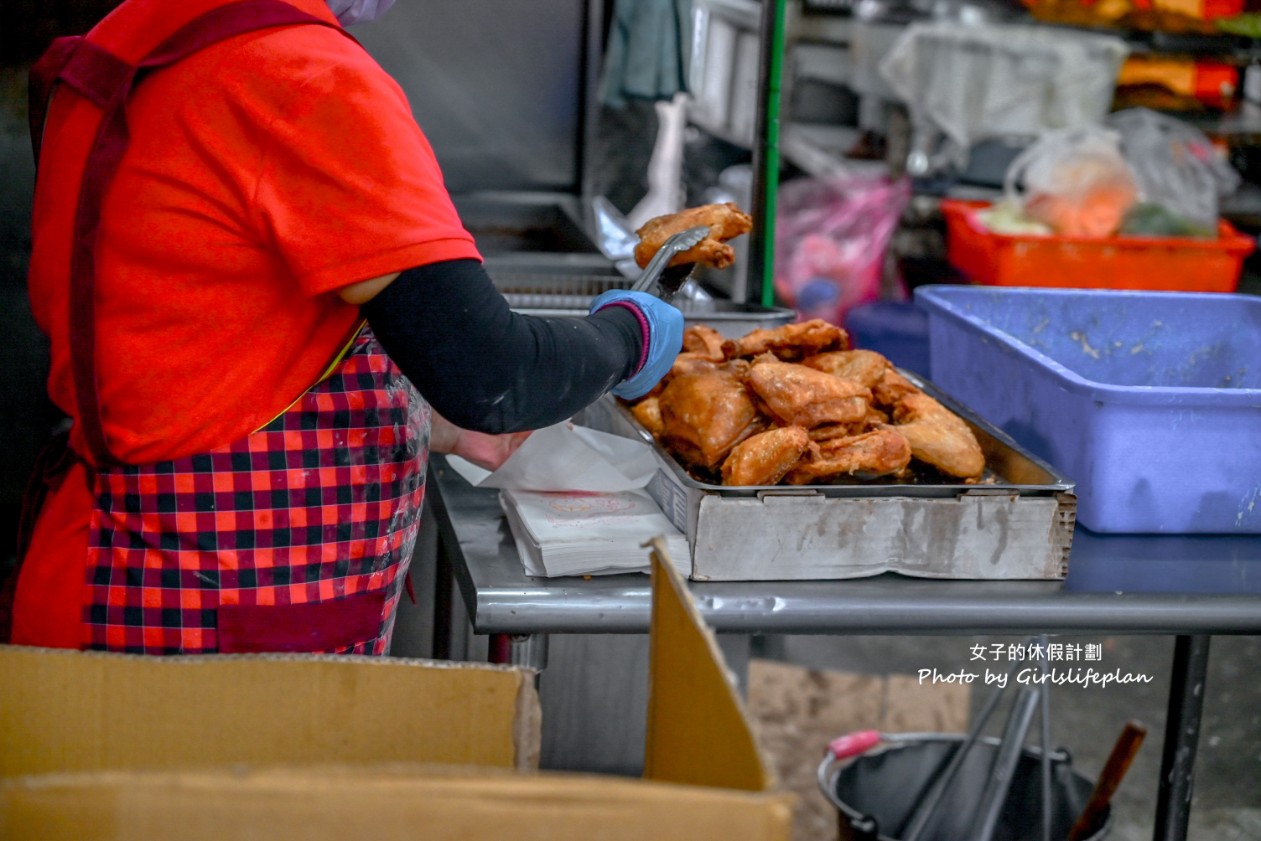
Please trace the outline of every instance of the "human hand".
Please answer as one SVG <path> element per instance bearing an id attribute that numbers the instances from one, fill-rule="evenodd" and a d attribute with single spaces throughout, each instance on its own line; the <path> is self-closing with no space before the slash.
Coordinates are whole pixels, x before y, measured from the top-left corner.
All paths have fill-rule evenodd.
<path id="1" fill-rule="evenodd" d="M 647 293 L 625 290 L 609 290 L 593 300 L 589 313 L 593 313 L 607 306 L 624 306 L 638 312 L 647 328 L 645 361 L 636 373 L 612 389 L 612 394 L 625 399 L 635 399 L 648 393 L 669 371 L 682 346 L 684 320 L 681 312 L 676 308 Z"/>
<path id="2" fill-rule="evenodd" d="M 516 451 L 532 432 L 526 431 L 502 434 L 489 434 L 462 429 L 436 413 L 432 412 L 430 448 L 435 452 L 457 455 L 486 470 L 496 470 Z"/>

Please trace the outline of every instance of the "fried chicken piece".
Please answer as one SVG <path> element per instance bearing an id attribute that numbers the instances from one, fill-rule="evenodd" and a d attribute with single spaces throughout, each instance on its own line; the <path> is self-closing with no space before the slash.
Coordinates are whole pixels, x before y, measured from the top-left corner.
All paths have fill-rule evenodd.
<path id="1" fill-rule="evenodd" d="M 844 330 L 821 319 L 790 324 L 770 329 L 758 328 L 737 339 L 724 341 L 723 348 L 726 358 L 753 357 L 768 352 L 785 361 L 794 361 L 824 352 L 845 349 L 848 345 L 848 335 Z"/>
<path id="2" fill-rule="evenodd" d="M 669 376 L 674 377 L 690 373 L 695 373 L 707 371 L 716 371 L 720 369 L 719 363 L 708 359 L 703 355 L 687 351 L 683 351 L 677 355 L 670 369 Z"/>
<path id="3" fill-rule="evenodd" d="M 672 379 L 660 396 L 659 403 L 663 424 L 662 442 L 686 463 L 710 469 L 720 464 L 738 443 L 766 427 L 766 422 L 759 414 L 748 390 L 738 376 L 729 371 L 719 370 L 689 372 Z"/>
<path id="4" fill-rule="evenodd" d="M 864 431 L 876 428 L 887 424 L 891 421 L 888 414 L 869 403 L 867 413 L 862 422 Z"/>
<path id="5" fill-rule="evenodd" d="M 845 424 L 824 424 L 809 430 L 809 435 L 812 441 L 824 441 L 849 436 L 862 434 L 890 423 L 890 417 L 884 412 L 876 408 L 869 403 L 863 418 L 856 422 Z"/>
<path id="6" fill-rule="evenodd" d="M 723 484 L 737 486 L 758 486 L 775 484 L 795 466 L 810 444 L 810 440 L 805 429 L 796 426 L 774 428 L 751 436 L 734 448 L 722 465 L 721 471 Z"/>
<path id="7" fill-rule="evenodd" d="M 684 351 L 677 356 L 667 376 L 659 385 L 657 393 L 667 384 L 669 379 L 683 374 L 710 371 L 721 371 L 743 379 L 751 364 L 749 360 L 743 359 L 729 360 L 725 362 L 714 362 L 697 353 Z"/>
<path id="8" fill-rule="evenodd" d="M 915 457 L 950 475 L 966 479 L 974 479 L 981 476 L 985 467 L 984 455 L 972 431 L 964 421 L 929 395 L 919 391 L 904 396 L 893 412 L 894 429 L 906 438 Z"/>
<path id="9" fill-rule="evenodd" d="M 843 475 L 861 474 L 868 477 L 896 474 L 906 468 L 912 458 L 911 447 L 907 439 L 891 428 L 882 428 L 858 435 L 817 443 L 811 443 L 806 453 L 794 468 L 787 473 L 784 479 L 786 484 L 803 485 Z"/>
<path id="10" fill-rule="evenodd" d="M 633 254 L 640 268 L 644 268 L 669 237 L 676 233 L 702 225 L 709 228 L 709 234 L 694 247 L 673 257 L 668 265 L 673 266 L 689 263 L 706 263 L 720 270 L 732 265 L 735 257 L 733 249 L 725 242 L 752 230 L 752 219 L 733 203 L 704 205 L 653 218 L 636 231 L 640 239 Z"/>
<path id="11" fill-rule="evenodd" d="M 888 359 L 879 353 L 868 350 L 855 349 L 820 353 L 802 360 L 802 364 L 861 384 L 869 388 L 874 388 L 891 365 Z"/>
<path id="12" fill-rule="evenodd" d="M 664 431 L 664 425 L 660 408 L 659 396 L 651 395 L 632 405 L 630 410 L 633 417 L 655 438 L 660 438 Z"/>
<path id="13" fill-rule="evenodd" d="M 873 402 L 876 406 L 888 410 L 894 410 L 907 396 L 922 393 L 920 389 L 908 380 L 890 365 L 881 376 L 879 381 L 872 388 Z"/>
<path id="14" fill-rule="evenodd" d="M 852 424 L 845 424 L 830 423 L 817 426 L 809 430 L 808 437 L 813 441 L 818 442 L 851 436 L 863 431 L 858 423 Z"/>
<path id="15" fill-rule="evenodd" d="M 724 337 L 714 329 L 705 325 L 693 325 L 686 328 L 683 335 L 683 347 L 671 368 L 670 375 L 677 376 L 692 372 L 717 369 L 726 359 L 722 349 Z"/>
<path id="16" fill-rule="evenodd" d="M 985 466 L 984 456 L 974 434 L 963 420 L 908 380 L 890 365 L 873 388 L 873 403 L 889 411 L 893 425 L 911 444 L 914 457 L 950 475 L 966 479 L 981 477 Z"/>
<path id="17" fill-rule="evenodd" d="M 847 424 L 861 421 L 866 415 L 871 392 L 861 385 L 797 364 L 777 361 L 759 361 L 751 367 L 746 377 L 746 381 L 755 394 L 762 400 L 770 414 L 785 425 L 797 425 L 809 429 L 825 424 Z"/>
<path id="18" fill-rule="evenodd" d="M 682 350 L 713 362 L 720 363 L 726 359 L 723 349 L 724 337 L 716 330 L 706 325 L 699 324 L 689 326 L 684 330 Z"/>

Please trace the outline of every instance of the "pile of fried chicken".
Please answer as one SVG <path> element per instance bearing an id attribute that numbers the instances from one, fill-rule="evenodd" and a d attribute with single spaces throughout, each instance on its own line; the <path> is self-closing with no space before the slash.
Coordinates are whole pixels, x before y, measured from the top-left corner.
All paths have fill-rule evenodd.
<path id="1" fill-rule="evenodd" d="M 846 331 L 821 319 L 758 330 L 731 341 L 706 325 L 692 325 L 685 332 L 683 349 L 666 378 L 649 394 L 631 405 L 633 416 L 695 475 L 720 478 L 724 485 L 747 486 L 824 484 L 847 478 L 910 477 L 913 459 L 946 476 L 973 482 L 982 477 L 986 462 L 975 436 L 964 421 L 901 375 L 884 356 L 868 350 L 850 350 Z M 637 230 L 636 262 L 643 268 L 672 234 L 704 224 L 709 233 L 697 246 L 672 258 L 671 265 L 702 262 L 720 269 L 733 263 L 734 251 L 725 241 L 749 232 L 753 220 L 732 203 L 697 206 L 653 219 Z"/>
<path id="2" fill-rule="evenodd" d="M 972 431 L 963 420 L 904 377 L 884 356 L 870 350 L 850 350 L 846 331 L 821 319 L 758 330 L 731 341 L 706 325 L 691 325 L 685 332 L 683 349 L 666 378 L 649 395 L 631 404 L 631 413 L 662 445 L 699 476 L 720 476 L 723 485 L 747 486 L 828 484 L 843 478 L 909 477 L 913 459 L 930 466 L 943 475 L 971 482 L 980 479 L 985 469 L 984 455 Z"/>

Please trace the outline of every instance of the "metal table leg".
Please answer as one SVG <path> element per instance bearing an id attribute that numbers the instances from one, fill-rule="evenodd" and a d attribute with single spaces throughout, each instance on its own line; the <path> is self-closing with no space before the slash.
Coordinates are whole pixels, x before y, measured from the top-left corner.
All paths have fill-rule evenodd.
<path id="1" fill-rule="evenodd" d="M 516 634 L 496 633 L 489 636 L 488 660 L 492 663 L 522 666 L 541 672 L 547 666 L 549 634 Z"/>
<path id="2" fill-rule="evenodd" d="M 1153 841 L 1186 841 L 1193 787 L 1194 765 L 1200 731 L 1207 670 L 1210 635 L 1183 636 L 1176 637 L 1154 830 Z"/>
<path id="3" fill-rule="evenodd" d="M 453 613 L 452 604 L 454 583 L 452 563 L 444 535 L 440 531 L 437 539 L 437 554 L 434 587 L 433 642 L 433 658 L 445 660 L 452 658 L 452 633 Z"/>

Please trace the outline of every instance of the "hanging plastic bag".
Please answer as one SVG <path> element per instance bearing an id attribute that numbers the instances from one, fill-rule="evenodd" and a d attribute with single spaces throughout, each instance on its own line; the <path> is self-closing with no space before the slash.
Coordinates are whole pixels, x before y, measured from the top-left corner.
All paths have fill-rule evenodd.
<path id="1" fill-rule="evenodd" d="M 776 232 L 775 289 L 781 299 L 797 310 L 801 319 L 821 318 L 843 326 L 845 314 L 854 306 L 879 299 L 885 252 L 910 194 L 907 180 L 892 181 L 882 177 L 843 175 L 824 179 L 801 179 L 784 184 L 779 193 Z"/>
<path id="2" fill-rule="evenodd" d="M 907 26 L 879 65 L 879 73 L 908 108 L 914 129 L 913 150 L 907 166 L 918 174 L 965 167 L 972 144 L 987 138 L 1034 138 L 1046 131 L 1098 124 L 1108 112 L 1114 94 L 1116 77 L 1129 50 L 1124 40 L 1111 35 L 1024 24 L 973 25 L 955 22 L 918 22 Z"/>
<path id="3" fill-rule="evenodd" d="M 1183 121 L 1143 108 L 1134 108 L 1109 115 L 1107 125 L 1119 132 L 1124 153 L 1136 177 L 1143 200 L 1215 235 L 1218 223 L 1220 198 L 1233 192 L 1240 184 L 1240 176 L 1218 152 L 1204 133 Z"/>
<path id="4" fill-rule="evenodd" d="M 1008 201 L 1017 202 L 1027 219 L 1047 226 L 1057 235 L 1103 239 L 1115 234 L 1138 197 L 1137 181 L 1121 151 L 1119 134 L 1096 125 L 1047 133 L 1012 161 L 1005 176 L 1005 191 Z"/>

